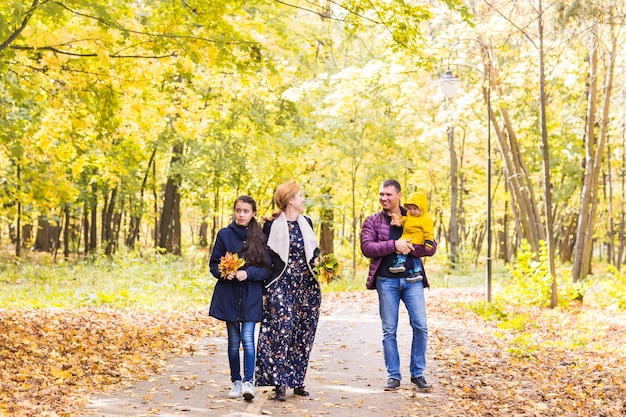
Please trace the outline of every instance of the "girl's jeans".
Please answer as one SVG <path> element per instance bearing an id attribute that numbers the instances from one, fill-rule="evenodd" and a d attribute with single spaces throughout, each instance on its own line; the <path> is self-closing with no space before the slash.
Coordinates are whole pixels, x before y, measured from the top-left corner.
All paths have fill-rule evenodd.
<path id="1" fill-rule="evenodd" d="M 226 321 L 228 338 L 228 355 L 231 377 L 231 382 L 242 380 L 241 376 L 240 359 L 240 345 L 243 345 L 244 381 L 248 381 L 252 382 L 254 377 L 255 361 L 255 351 L 254 340 L 255 322 L 246 322 Z"/>

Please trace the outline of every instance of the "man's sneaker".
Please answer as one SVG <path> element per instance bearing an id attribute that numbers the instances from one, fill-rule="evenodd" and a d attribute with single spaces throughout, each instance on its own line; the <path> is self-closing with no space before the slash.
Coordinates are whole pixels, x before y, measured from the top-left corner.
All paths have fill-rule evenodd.
<path id="1" fill-rule="evenodd" d="M 398 389 L 400 386 L 400 380 L 393 378 L 389 378 L 387 382 L 384 386 L 384 390 L 386 391 L 390 391 Z"/>
<path id="2" fill-rule="evenodd" d="M 428 384 L 423 376 L 419 376 L 417 377 L 411 377 L 411 382 L 417 385 L 417 386 L 420 391 L 428 392 L 432 390 L 432 385 Z"/>
<path id="3" fill-rule="evenodd" d="M 251 381 L 244 381 L 242 385 L 241 391 L 243 396 L 244 400 L 249 401 L 250 401 L 255 398 L 253 397 L 255 396 L 254 389 L 253 385 Z"/>
<path id="4" fill-rule="evenodd" d="M 231 398 L 235 399 L 240 397 L 242 389 L 242 383 L 240 380 L 234 382 L 231 390 L 228 395 L 230 399 Z"/>

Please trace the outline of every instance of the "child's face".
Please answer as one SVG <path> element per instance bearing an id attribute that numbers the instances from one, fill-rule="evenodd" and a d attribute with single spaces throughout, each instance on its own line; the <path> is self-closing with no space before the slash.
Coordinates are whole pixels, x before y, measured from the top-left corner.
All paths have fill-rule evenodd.
<path id="1" fill-rule="evenodd" d="M 406 204 L 406 209 L 407 209 L 409 214 L 413 216 L 419 216 L 422 214 L 418 206 L 411 204 Z"/>

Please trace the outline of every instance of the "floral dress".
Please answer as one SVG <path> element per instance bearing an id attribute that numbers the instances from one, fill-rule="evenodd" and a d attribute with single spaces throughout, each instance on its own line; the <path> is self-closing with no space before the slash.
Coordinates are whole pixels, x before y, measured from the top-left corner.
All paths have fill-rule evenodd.
<path id="1" fill-rule="evenodd" d="M 302 234 L 297 222 L 288 222 L 290 246 L 288 262 L 284 274 L 266 289 L 266 303 L 260 328 L 258 347 L 256 375 L 256 384 L 260 386 L 272 386 L 285 385 L 290 388 L 303 387 L 311 350 L 314 340 L 321 306 L 321 291 L 320 286 L 307 267 Z"/>

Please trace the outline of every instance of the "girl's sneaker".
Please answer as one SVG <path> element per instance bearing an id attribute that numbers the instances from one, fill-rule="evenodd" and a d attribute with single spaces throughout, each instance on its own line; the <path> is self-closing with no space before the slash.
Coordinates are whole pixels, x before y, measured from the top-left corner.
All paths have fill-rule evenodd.
<path id="1" fill-rule="evenodd" d="M 228 395 L 230 399 L 231 398 L 235 399 L 240 397 L 242 390 L 242 383 L 240 380 L 234 382 L 231 390 Z"/>
<path id="2" fill-rule="evenodd" d="M 251 381 L 244 381 L 242 385 L 242 387 L 241 391 L 243 395 L 244 400 L 249 401 L 250 401 L 255 398 L 253 397 L 255 396 L 254 389 L 253 385 Z"/>

